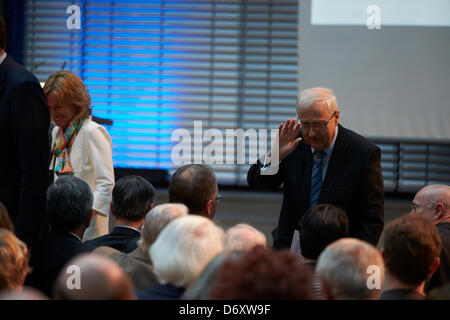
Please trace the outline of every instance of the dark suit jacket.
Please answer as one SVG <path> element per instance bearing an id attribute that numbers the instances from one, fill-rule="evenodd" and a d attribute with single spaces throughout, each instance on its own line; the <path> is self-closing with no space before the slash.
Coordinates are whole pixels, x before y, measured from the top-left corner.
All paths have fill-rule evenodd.
<path id="1" fill-rule="evenodd" d="M 426 292 L 427 292 L 446 283 L 450 282 L 450 223 L 440 223 L 436 225 L 436 226 L 441 239 L 441 244 L 442 248 L 440 256 L 440 264 L 436 272 L 434 273 L 426 287 Z"/>
<path id="2" fill-rule="evenodd" d="M 50 118 L 45 95 L 37 79 L 7 55 L 5 59 L 0 66 L 0 148 L 2 156 L 0 158 L 0 201 L 4 203 L 15 226 L 16 235 L 30 246 L 36 243 L 43 227 L 46 223 L 45 214 L 45 199 L 48 180 L 49 156 L 49 142 L 48 133 Z"/>
<path id="3" fill-rule="evenodd" d="M 358 134 L 339 125 L 338 133 L 322 187 L 318 203 L 328 203 L 339 207 L 346 211 L 349 221 L 349 235 L 364 240 L 376 245 L 382 232 L 384 224 L 384 194 L 382 174 L 380 161 L 381 157 L 380 149 Z M 311 147 L 302 141 L 294 151 L 280 163 L 279 171 L 275 175 L 269 176 L 260 175 L 261 164 L 259 161 L 250 167 L 247 178 L 248 183 L 251 187 L 270 188 L 277 188 L 284 182 L 284 196 L 278 226 L 272 233 L 274 238 L 274 248 L 286 248 L 290 247 L 294 230 L 298 227 L 299 220 L 310 206 L 311 169 L 313 161 Z"/>
<path id="4" fill-rule="evenodd" d="M 54 282 L 65 265 L 75 256 L 84 252 L 89 252 L 83 245 L 81 241 L 77 237 L 69 233 L 51 232 L 45 236 L 42 242 L 42 251 L 38 259 L 38 263 L 27 280 L 29 285 L 35 287 L 51 297 L 53 293 L 53 288 Z"/>
<path id="5" fill-rule="evenodd" d="M 106 235 L 89 240 L 84 242 L 84 244 L 88 249 L 92 251 L 96 248 L 102 246 L 106 246 L 111 247 L 125 253 L 129 253 L 137 248 L 137 242 L 140 238 L 140 233 L 137 231 L 126 227 L 116 226 L 111 233 Z"/>
<path id="6" fill-rule="evenodd" d="M 424 300 L 425 296 L 413 291 L 409 289 L 393 289 L 389 290 L 383 291 L 379 298 L 379 300 Z"/>
<path id="7" fill-rule="evenodd" d="M 178 288 L 170 284 L 157 284 L 147 290 L 143 291 L 138 291 L 137 295 L 139 300 L 179 300 L 185 290 L 184 288 Z"/>

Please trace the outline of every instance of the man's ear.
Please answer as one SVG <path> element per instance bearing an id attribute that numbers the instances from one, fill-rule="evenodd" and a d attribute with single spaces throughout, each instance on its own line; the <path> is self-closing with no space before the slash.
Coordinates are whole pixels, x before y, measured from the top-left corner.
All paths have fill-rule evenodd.
<path id="1" fill-rule="evenodd" d="M 152 201 L 149 205 L 148 211 L 152 210 L 154 208 L 154 204 Z"/>
<path id="2" fill-rule="evenodd" d="M 435 206 L 434 211 L 435 209 L 436 219 L 434 220 L 440 221 L 443 217 L 445 214 L 445 207 L 443 203 L 442 202 L 438 202 Z"/>
<path id="3" fill-rule="evenodd" d="M 336 112 L 335 117 L 336 121 L 336 125 L 339 123 L 340 109 L 337 109 Z"/>
<path id="4" fill-rule="evenodd" d="M 205 207 L 205 213 L 206 217 L 211 218 L 213 212 L 213 208 L 214 202 L 213 200 L 208 200 Z"/>
<path id="5" fill-rule="evenodd" d="M 92 209 L 91 209 L 89 213 L 89 215 L 87 219 L 86 220 L 86 228 L 89 227 L 90 224 L 92 220 L 96 214 L 96 210 Z"/>

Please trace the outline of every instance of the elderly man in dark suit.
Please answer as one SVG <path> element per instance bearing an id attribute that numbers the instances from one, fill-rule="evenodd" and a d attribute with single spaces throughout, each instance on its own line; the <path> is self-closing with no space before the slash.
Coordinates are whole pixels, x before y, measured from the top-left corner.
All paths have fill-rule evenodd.
<path id="1" fill-rule="evenodd" d="M 2 155 L 0 159 L 0 200 L 6 207 L 15 226 L 15 232 L 17 236 L 33 249 L 38 241 L 45 222 L 45 196 L 48 180 L 49 156 L 49 142 L 48 131 L 50 123 L 50 117 L 44 93 L 36 77 L 19 65 L 5 52 L 6 42 L 6 27 L 3 19 L 0 15 L 0 148 Z"/>
<path id="2" fill-rule="evenodd" d="M 301 91 L 297 98 L 298 123 L 295 119 L 290 119 L 280 125 L 277 135 L 272 145 L 273 151 L 264 159 L 258 160 L 249 170 L 247 179 L 250 187 L 275 188 L 284 183 L 284 196 L 278 226 L 272 233 L 274 248 L 282 248 L 291 246 L 294 231 L 298 226 L 299 220 L 308 209 L 320 203 L 327 203 L 341 208 L 347 213 L 349 222 L 349 235 L 369 242 L 376 245 L 382 232 L 384 224 L 384 199 L 383 184 L 380 160 L 381 156 L 380 149 L 358 134 L 339 125 L 340 112 L 333 92 L 325 88 L 312 88 Z"/>

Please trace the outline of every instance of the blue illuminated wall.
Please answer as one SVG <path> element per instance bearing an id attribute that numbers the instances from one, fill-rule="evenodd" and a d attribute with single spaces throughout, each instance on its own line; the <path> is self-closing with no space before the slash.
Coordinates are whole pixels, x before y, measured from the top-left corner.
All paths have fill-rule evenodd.
<path id="1" fill-rule="evenodd" d="M 25 8 L 25 65 L 43 82 L 65 63 L 65 68 L 78 74 L 84 81 L 91 95 L 94 116 L 112 120 L 114 124 L 106 127 L 112 138 L 114 167 L 121 168 L 172 169 L 171 153 L 174 143 L 170 139 L 174 129 L 183 128 L 192 132 L 194 121 L 202 121 L 203 129 L 213 128 L 223 131 L 238 128 L 276 128 L 280 122 L 295 115 L 294 105 L 297 88 L 297 0 L 213 0 L 193 1 L 189 0 L 133 1 L 80 0 L 76 1 L 27 0 Z M 219 182 L 227 184 L 245 184 L 248 165 L 213 165 Z M 65 11 L 72 3 L 80 8 L 81 29 L 68 29 L 66 23 L 71 14 Z"/>

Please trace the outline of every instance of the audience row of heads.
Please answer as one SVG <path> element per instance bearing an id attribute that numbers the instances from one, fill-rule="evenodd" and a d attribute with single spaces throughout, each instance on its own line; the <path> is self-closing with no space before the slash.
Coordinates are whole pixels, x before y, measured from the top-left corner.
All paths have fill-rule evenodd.
<path id="1" fill-rule="evenodd" d="M 441 249 L 441 239 L 434 224 L 448 218 L 448 201 L 450 195 L 448 186 L 428 186 L 417 193 L 412 206 L 412 212 L 394 220 L 385 227 L 381 253 L 369 243 L 349 237 L 349 224 L 346 212 L 329 204 L 320 204 L 306 212 L 299 222 L 301 254 L 309 261 L 316 263 L 315 269 L 311 269 L 287 250 L 277 251 L 268 250 L 265 235 L 247 224 L 239 224 L 225 231 L 210 219 L 214 214 L 217 203 L 217 186 L 213 172 L 207 166 L 195 165 L 181 168 L 173 176 L 169 190 L 170 201 L 186 203 L 170 203 L 154 206 L 155 189 L 147 180 L 136 176 L 127 176 L 118 180 L 113 191 L 111 211 L 116 218 L 139 223 L 141 227 L 141 237 L 137 248 L 150 258 L 157 281 L 186 289 L 196 280 L 208 264 L 218 256 L 226 257 L 208 294 L 209 299 L 314 299 L 318 297 L 314 290 L 314 271 L 321 280 L 321 299 L 377 299 L 386 283 L 393 282 L 414 288 L 422 286 L 438 268 Z M 80 290 L 70 290 L 67 285 L 72 273 L 61 272 L 54 291 L 55 299 L 135 299 L 136 295 L 130 280 L 119 266 L 109 259 L 95 254 L 85 254 L 74 258 L 68 265 L 76 265 L 80 270 L 81 282 L 87 284 Z M 88 185 L 77 177 L 63 175 L 48 188 L 47 199 L 50 226 L 54 232 L 73 232 L 87 227 L 92 216 L 93 197 Z M 29 271 L 29 252 L 25 244 L 14 236 L 13 225 L 6 221 L 0 230 L 0 261 L 2 265 L 0 288 L 20 288 Z M 200 191 L 194 186 L 207 184 L 211 184 Z M 183 185 L 187 186 L 185 193 L 181 190 Z"/>
<path id="2" fill-rule="evenodd" d="M 226 257 L 209 292 L 208 299 L 317 299 L 314 289 L 313 270 L 287 250 L 271 251 L 266 248 L 264 235 L 246 225 L 239 225 L 230 229 L 226 233 L 211 220 L 201 216 L 189 215 L 185 206 L 178 204 L 166 204 L 155 207 L 146 217 L 146 221 L 161 220 L 156 229 L 166 224 L 154 241 L 148 233 L 152 242 L 148 248 L 141 246 L 149 255 L 152 261 L 155 274 L 160 283 L 187 288 L 197 279 L 208 264 L 220 254 Z M 381 253 L 369 243 L 358 239 L 345 237 L 332 242 L 319 254 L 315 271 L 321 281 L 321 299 L 378 299 L 386 277 L 414 287 L 420 286 L 431 276 L 438 266 L 441 242 L 434 225 L 425 218 L 412 213 L 401 217 L 388 224 Z M 91 253 L 78 256 L 70 261 L 61 273 L 56 283 L 54 294 L 54 299 L 135 299 L 136 295 L 130 280 L 119 266 L 109 258 Z M 3 267 L 0 285 L 4 288 L 20 288 L 28 271 L 28 249 L 10 230 L 0 229 L 0 251 Z M 63 271 L 71 266 L 77 266 L 81 278 L 77 281 L 84 284 L 80 290 L 73 290 L 68 284 L 74 274 Z M 232 242 L 245 243 L 247 247 L 232 248 Z M 170 212 L 172 219 L 158 215 L 157 212 Z M 246 240 L 237 241 L 235 236 L 243 233 Z M 146 241 L 144 232 L 142 236 L 141 245 Z M 249 239 L 249 234 L 255 235 Z"/>
<path id="3" fill-rule="evenodd" d="M 93 195 L 87 183 L 72 176 L 60 176 L 49 188 L 47 192 L 47 204 L 49 221 L 52 229 L 64 232 L 72 232 L 78 228 L 88 226 L 93 216 Z M 187 206 L 189 213 L 203 216 L 213 219 L 217 206 L 218 189 L 214 172 L 208 166 L 195 164 L 181 167 L 174 173 L 169 186 L 169 203 L 181 203 Z M 152 184 L 142 177 L 133 175 L 123 177 L 117 180 L 112 192 L 111 213 L 115 218 L 140 225 L 144 222 L 144 218 L 154 205 L 156 192 Z"/>
<path id="4" fill-rule="evenodd" d="M 217 202 L 217 186 L 213 172 L 206 166 L 194 165 L 181 168 L 172 179 L 170 195 L 172 201 L 184 200 L 193 210 L 180 203 L 168 203 L 154 206 L 155 189 L 147 180 L 137 176 L 126 176 L 117 181 L 112 193 L 111 212 L 117 220 L 129 223 L 136 222 L 141 230 L 141 238 L 138 242 L 138 250 L 150 257 L 155 275 L 161 283 L 169 283 L 179 287 L 187 287 L 200 273 L 206 265 L 218 254 L 239 250 L 245 250 L 257 245 L 267 247 L 267 240 L 263 233 L 246 224 L 238 224 L 225 232 L 210 219 L 214 213 Z M 93 195 L 87 183 L 73 176 L 61 176 L 47 190 L 48 215 L 51 232 L 81 233 L 88 227 L 93 214 Z M 72 291 L 66 287 L 71 273 L 61 273 L 54 291 L 55 298 L 77 298 L 94 299 L 101 296 L 97 291 L 101 281 L 106 281 L 103 287 L 108 288 L 108 281 L 115 283 L 118 276 L 123 277 L 121 282 L 129 282 L 118 266 L 114 267 L 114 262 L 88 253 L 76 258 L 67 264 L 79 266 L 82 275 L 87 276 L 80 280 L 90 284 L 82 290 Z M 4 273 L 14 284 L 8 283 L 2 284 L 0 288 L 13 288 L 21 286 L 28 272 L 29 252 L 24 244 L 9 231 L 10 236 L 16 240 L 1 248 L 12 247 L 11 256 L 18 258 L 10 264 L 21 275 L 20 279 Z M 124 296 L 120 292 L 130 292 L 128 284 L 108 290 L 111 294 L 105 299 L 132 298 L 134 295 Z M 194 188 L 187 188 L 190 197 L 181 191 L 180 179 Z M 193 190 L 199 182 L 211 186 Z M 17 261 L 21 257 L 21 262 Z"/>

